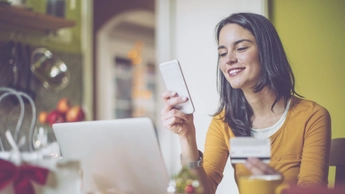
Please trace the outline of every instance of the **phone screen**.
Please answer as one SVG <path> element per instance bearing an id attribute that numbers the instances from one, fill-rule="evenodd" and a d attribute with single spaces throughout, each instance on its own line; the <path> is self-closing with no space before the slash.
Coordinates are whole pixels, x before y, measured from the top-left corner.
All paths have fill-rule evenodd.
<path id="1" fill-rule="evenodd" d="M 160 70 L 167 89 L 167 90 L 175 92 L 180 96 L 182 97 L 186 97 L 189 99 L 185 103 L 179 104 L 175 107 L 173 107 L 187 114 L 191 114 L 194 113 L 194 106 L 186 83 L 183 75 L 181 67 L 178 61 L 177 60 L 173 60 L 160 64 Z"/>

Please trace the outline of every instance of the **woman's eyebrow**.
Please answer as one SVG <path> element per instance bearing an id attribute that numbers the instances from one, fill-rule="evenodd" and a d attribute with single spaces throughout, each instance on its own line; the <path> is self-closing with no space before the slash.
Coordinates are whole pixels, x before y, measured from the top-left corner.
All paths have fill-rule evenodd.
<path id="1" fill-rule="evenodd" d="M 254 43 L 252 42 L 254 41 L 247 39 L 241 39 L 236 41 L 235 40 L 234 45 L 240 44 L 239 43 L 247 41 L 246 42 Z M 221 49 L 227 48 L 225 46 L 221 45 L 219 47 L 218 45 L 218 50 Z"/>
<path id="2" fill-rule="evenodd" d="M 234 45 L 236 45 L 242 42 L 248 41 L 247 42 L 253 43 L 254 42 L 248 39 L 239 39 L 241 40 L 235 41 Z"/>
<path id="3" fill-rule="evenodd" d="M 218 46 L 218 50 L 221 49 L 225 49 L 226 47 L 222 45 L 220 46 Z"/>

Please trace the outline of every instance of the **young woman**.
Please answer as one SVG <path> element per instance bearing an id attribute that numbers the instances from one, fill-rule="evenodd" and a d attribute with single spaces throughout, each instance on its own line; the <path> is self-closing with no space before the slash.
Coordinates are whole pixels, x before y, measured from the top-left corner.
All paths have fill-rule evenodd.
<path id="1" fill-rule="evenodd" d="M 173 108 L 175 104 L 184 103 L 187 99 L 179 96 L 173 91 L 167 91 L 162 94 L 165 104 L 161 112 L 164 126 L 178 135 L 182 153 L 182 163 L 188 166 L 192 172 L 198 175 L 206 193 L 214 193 L 223 176 L 223 171 L 229 155 L 229 139 L 238 136 L 252 136 L 256 138 L 271 138 L 271 161 L 268 165 L 256 158 L 250 158 L 243 164 L 234 165 L 236 178 L 243 175 L 259 174 L 281 174 L 286 182 L 300 186 L 327 185 L 329 152 L 331 136 L 331 125 L 330 116 L 327 110 L 313 101 L 304 99 L 295 92 L 294 85 L 294 76 L 279 37 L 274 27 L 268 19 L 261 15 L 250 13 L 236 13 L 220 21 L 216 27 L 216 34 L 219 55 L 218 62 L 218 89 L 220 96 L 220 105 L 211 122 L 207 133 L 204 154 L 198 151 L 192 114 L 188 115 Z M 203 164 L 199 161 L 203 160 Z"/>

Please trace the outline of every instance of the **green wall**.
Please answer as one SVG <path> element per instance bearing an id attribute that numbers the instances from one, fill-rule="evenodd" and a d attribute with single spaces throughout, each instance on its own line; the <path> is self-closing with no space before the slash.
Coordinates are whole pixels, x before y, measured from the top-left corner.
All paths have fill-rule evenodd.
<path id="1" fill-rule="evenodd" d="M 53 41 L 44 37 L 47 37 L 47 33 L 39 32 L 31 30 L 24 29 L 11 26 L 2 26 L 0 32 L 0 40 L 5 42 L 9 40 L 13 33 L 14 30 L 18 36 L 14 38 L 19 40 L 17 41 L 27 42 L 34 47 L 43 46 L 55 51 L 60 51 L 68 53 L 81 53 L 81 24 L 82 19 L 81 8 L 84 1 L 76 0 L 76 5 L 74 9 L 71 10 L 70 1 L 66 0 L 65 8 L 65 18 L 76 21 L 76 25 L 70 29 L 72 36 L 72 41 L 68 43 L 64 43 L 60 41 Z M 46 0 L 27 0 L 26 4 L 31 7 L 33 11 L 46 14 Z"/>
<path id="2" fill-rule="evenodd" d="M 332 120 L 332 138 L 345 137 L 345 101 L 345 91 L 344 87 L 345 81 L 345 36 L 345 0 L 269 0 L 270 18 L 280 35 L 295 74 L 297 91 L 306 98 L 317 102 L 329 110 Z M 334 169 L 331 167 L 329 177 L 331 186 L 334 181 Z"/>

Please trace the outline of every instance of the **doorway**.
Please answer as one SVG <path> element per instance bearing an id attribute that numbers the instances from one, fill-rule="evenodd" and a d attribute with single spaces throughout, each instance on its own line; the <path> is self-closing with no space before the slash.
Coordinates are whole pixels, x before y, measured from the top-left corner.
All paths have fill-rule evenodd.
<path id="1" fill-rule="evenodd" d="M 151 118 L 155 121 L 156 113 L 155 101 L 156 93 L 155 42 L 155 22 L 154 13 L 146 10 L 134 10 L 127 11 L 111 19 L 100 29 L 96 35 L 97 40 L 96 51 L 97 64 L 96 87 L 96 96 L 97 104 L 95 117 L 97 120 L 133 117 L 147 116 Z"/>

